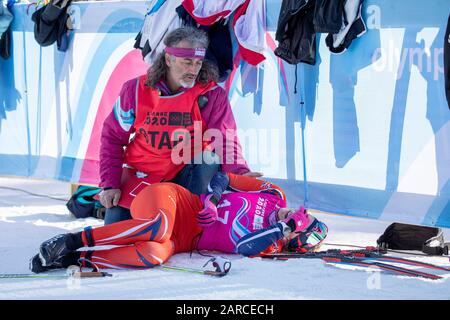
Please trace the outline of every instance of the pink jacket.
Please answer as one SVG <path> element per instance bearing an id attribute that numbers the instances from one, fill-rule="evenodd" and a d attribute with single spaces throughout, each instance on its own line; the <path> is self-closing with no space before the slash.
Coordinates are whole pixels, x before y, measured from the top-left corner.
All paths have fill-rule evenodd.
<path id="1" fill-rule="evenodd" d="M 228 253 L 236 253 L 236 246 L 239 239 L 247 234 L 269 227 L 271 225 L 270 214 L 280 208 L 286 207 L 286 202 L 277 195 L 261 192 L 232 192 L 221 195 L 223 196 L 217 207 L 218 211 L 218 219 L 210 226 L 204 228 L 198 244 L 198 249 L 203 250 L 215 250 Z"/>
<path id="2" fill-rule="evenodd" d="M 120 95 L 115 104 L 112 111 L 105 120 L 102 130 L 100 152 L 100 187 L 120 188 L 120 184 L 124 154 L 124 149 L 128 144 L 131 135 L 134 131 L 134 119 L 136 107 L 136 98 L 137 78 L 128 81 L 123 85 Z M 242 150 L 236 132 L 236 124 L 228 98 L 226 91 L 218 86 L 205 94 L 208 99 L 207 103 L 201 110 L 201 115 L 208 129 L 218 129 L 223 135 L 224 139 L 223 146 L 232 145 L 234 157 L 232 164 L 227 158 L 227 163 L 222 162 L 222 172 L 231 172 L 237 174 L 243 174 L 250 171 L 248 166 L 242 155 Z M 226 135 L 226 130 L 231 130 L 234 132 L 233 141 L 230 141 L 230 134 Z M 165 92 L 163 86 L 161 91 Z"/>

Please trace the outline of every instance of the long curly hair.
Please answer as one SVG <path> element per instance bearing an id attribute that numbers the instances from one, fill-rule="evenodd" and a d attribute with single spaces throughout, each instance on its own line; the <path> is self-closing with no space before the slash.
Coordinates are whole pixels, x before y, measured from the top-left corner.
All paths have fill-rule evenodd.
<path id="1" fill-rule="evenodd" d="M 207 34 L 202 30 L 191 27 L 181 27 L 170 32 L 164 39 L 164 46 L 173 47 L 182 41 L 186 41 L 195 47 L 207 48 L 209 43 Z M 166 79 L 166 76 L 169 70 L 165 60 L 165 51 L 159 53 L 147 73 L 147 79 L 145 83 L 146 86 L 153 87 L 162 79 Z M 218 82 L 219 74 L 217 66 L 213 63 L 205 59 L 197 77 L 196 81 L 200 83 L 205 84 L 211 81 Z"/>

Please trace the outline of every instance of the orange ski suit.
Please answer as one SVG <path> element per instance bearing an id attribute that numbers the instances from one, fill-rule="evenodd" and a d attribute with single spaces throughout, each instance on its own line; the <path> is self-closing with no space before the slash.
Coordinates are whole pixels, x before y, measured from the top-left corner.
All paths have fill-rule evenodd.
<path id="1" fill-rule="evenodd" d="M 91 262 L 101 269 L 112 268 L 118 269 L 141 268 L 149 268 L 163 263 L 176 253 L 191 251 L 195 246 L 195 241 L 202 229 L 197 223 L 197 213 L 204 208 L 199 196 L 191 193 L 186 189 L 174 183 L 163 182 L 150 185 L 140 192 L 131 204 L 131 219 L 96 228 L 86 228 L 82 233 L 83 244 L 90 247 L 111 245 L 120 246 L 106 250 L 82 251 L 81 257 Z M 230 180 L 229 187 L 237 191 L 260 191 L 268 188 L 277 190 L 285 200 L 285 195 L 280 188 L 266 181 L 254 178 L 227 173 Z"/>

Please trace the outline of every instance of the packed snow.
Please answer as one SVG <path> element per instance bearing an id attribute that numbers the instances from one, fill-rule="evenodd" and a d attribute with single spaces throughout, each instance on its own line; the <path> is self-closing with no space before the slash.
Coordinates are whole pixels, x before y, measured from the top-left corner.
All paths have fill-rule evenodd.
<path id="1" fill-rule="evenodd" d="M 313 299 L 450 299 L 450 273 L 425 269 L 420 270 L 441 275 L 444 279 L 430 280 L 387 274 L 378 270 L 328 264 L 318 259 L 292 259 L 288 261 L 276 261 L 213 253 L 230 259 L 233 264 L 228 275 L 221 278 L 158 268 L 146 270 L 108 270 L 112 277 L 84 279 L 0 279 L 0 299 L 147 299 L 202 300 L 221 299 L 226 300 Z M 59 233 L 78 231 L 87 226 L 101 226 L 104 221 L 96 219 L 75 219 L 65 207 L 65 202 L 56 198 L 68 199 L 70 192 L 70 184 L 65 182 L 36 180 L 17 178 L 0 178 L 0 273 L 29 273 L 28 260 L 36 253 L 41 242 Z M 381 221 L 315 212 L 311 212 L 329 226 L 329 235 L 326 242 L 336 244 L 375 245 L 377 239 L 392 221 Z M 173 256 L 167 264 L 201 269 L 208 258 L 195 253 L 184 253 Z M 411 256 L 415 259 L 445 266 L 450 266 L 449 258 Z M 447 242 L 450 237 L 450 230 L 445 228 L 444 232 Z M 29 193 L 51 196 L 55 199 L 37 196 Z M 64 275 L 65 270 L 50 273 Z M 326 245 L 322 249 L 331 249 L 333 245 Z"/>

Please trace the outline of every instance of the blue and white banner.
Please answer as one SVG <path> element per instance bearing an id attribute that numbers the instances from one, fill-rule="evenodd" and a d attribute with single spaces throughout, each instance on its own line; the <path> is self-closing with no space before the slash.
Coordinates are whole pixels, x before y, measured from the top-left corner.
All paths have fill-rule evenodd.
<path id="1" fill-rule="evenodd" d="M 317 35 L 317 61 L 315 66 L 300 64 L 296 67 L 280 60 L 273 52 L 276 47 L 275 34 L 281 1 L 266 0 L 267 21 L 265 61 L 256 67 L 243 62 L 237 51 L 235 61 L 236 67 L 225 85 L 228 90 L 245 156 L 252 170 L 259 171 L 285 188 L 290 205 L 296 206 L 303 202 L 310 208 L 343 214 L 395 221 L 450 227 L 450 111 L 445 99 L 443 51 L 444 35 L 450 10 L 450 2 L 446 0 L 364 1 L 362 12 L 367 31 L 352 43 L 349 49 L 340 55 L 331 54 L 325 43 L 326 34 Z M 0 174 L 46 178 L 93 184 L 98 183 L 98 148 L 102 122 L 113 106 L 123 82 L 147 71 L 139 51 L 133 49 L 134 39 L 141 26 L 149 2 L 75 2 L 71 9 L 77 29 L 72 33 L 70 49 L 64 53 L 57 51 L 56 45 L 42 48 L 34 40 L 31 16 L 34 6 L 16 5 L 13 11 L 13 56 L 7 60 L 0 59 Z"/>

